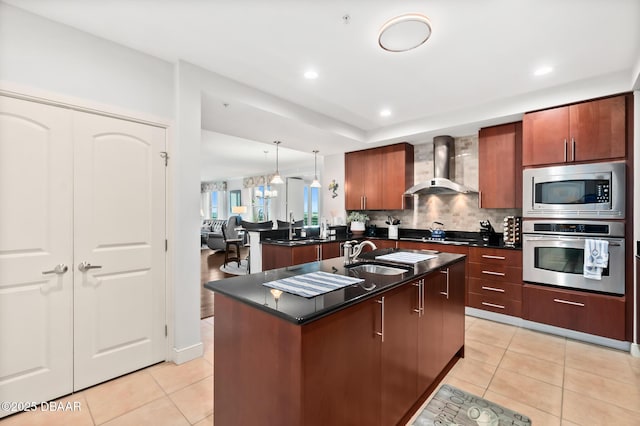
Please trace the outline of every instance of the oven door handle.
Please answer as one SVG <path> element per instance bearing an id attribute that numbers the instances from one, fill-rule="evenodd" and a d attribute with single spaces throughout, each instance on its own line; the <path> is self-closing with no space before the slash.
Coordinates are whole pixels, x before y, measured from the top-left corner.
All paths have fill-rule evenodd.
<path id="1" fill-rule="evenodd" d="M 528 237 L 528 236 L 524 238 L 524 241 L 534 241 L 539 242 L 537 241 L 558 242 L 582 242 L 589 237 L 575 238 L 564 238 L 560 237 L 556 238 L 542 237 Z M 621 244 L 617 242 L 609 242 L 609 246 L 621 246 Z M 602 238 L 593 238 L 597 240 Z"/>

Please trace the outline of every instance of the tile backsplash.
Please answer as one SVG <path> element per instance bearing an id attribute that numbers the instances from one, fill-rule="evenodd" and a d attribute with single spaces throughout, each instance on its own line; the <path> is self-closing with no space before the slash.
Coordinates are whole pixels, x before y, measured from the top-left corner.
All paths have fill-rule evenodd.
<path id="1" fill-rule="evenodd" d="M 400 228 L 429 229 L 435 221 L 443 223 L 445 230 L 468 231 L 476 231 L 480 230 L 479 221 L 488 219 L 497 231 L 501 233 L 503 217 L 509 215 L 521 216 L 521 209 L 479 209 L 478 204 L 478 193 L 470 194 L 424 195 L 414 196 L 414 209 L 386 211 L 366 211 L 370 218 L 370 224 L 374 224 L 380 227 L 385 227 L 388 214 L 401 220 Z M 453 180 L 475 190 L 478 190 L 478 135 L 455 138 L 455 167 Z M 433 146 L 431 142 L 414 145 L 414 183 L 424 182 L 433 177 L 434 168 L 433 161 Z"/>

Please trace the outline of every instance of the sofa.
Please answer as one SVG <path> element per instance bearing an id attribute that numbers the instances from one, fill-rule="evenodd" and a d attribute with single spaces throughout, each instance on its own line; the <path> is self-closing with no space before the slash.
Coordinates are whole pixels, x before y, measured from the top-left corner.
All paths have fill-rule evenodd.
<path id="1" fill-rule="evenodd" d="M 208 219 L 203 221 L 201 228 L 201 246 L 207 246 L 213 250 L 225 250 L 225 242 L 222 230 L 223 225 L 227 223 L 227 220 L 222 219 L 218 220 Z"/>

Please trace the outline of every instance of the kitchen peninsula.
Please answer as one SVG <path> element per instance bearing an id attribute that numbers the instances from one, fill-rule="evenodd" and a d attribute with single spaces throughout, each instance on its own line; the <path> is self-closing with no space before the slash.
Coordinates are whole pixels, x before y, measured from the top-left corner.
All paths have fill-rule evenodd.
<path id="1" fill-rule="evenodd" d="M 391 254 L 425 254 L 425 251 L 379 249 L 361 255 L 363 262 L 345 266 L 341 257 L 207 283 L 206 288 L 215 291 L 214 360 L 216 367 L 214 390 L 214 421 L 220 425 L 253 424 L 298 425 L 353 424 L 384 425 L 395 424 L 410 417 L 464 351 L 465 255 L 433 252 L 432 258 L 411 264 L 383 261 L 375 257 Z M 275 291 L 263 283 L 314 273 L 332 274 L 335 279 L 358 279 L 362 281 L 315 297 L 306 297 Z"/>

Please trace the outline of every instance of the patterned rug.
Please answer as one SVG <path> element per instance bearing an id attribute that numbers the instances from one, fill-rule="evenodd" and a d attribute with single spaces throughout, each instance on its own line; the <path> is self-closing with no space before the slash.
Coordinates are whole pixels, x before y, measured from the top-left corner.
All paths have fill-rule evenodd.
<path id="1" fill-rule="evenodd" d="M 421 426 L 496 426 L 500 425 L 521 426 L 529 426 L 533 423 L 528 417 L 449 385 L 445 384 L 441 386 L 438 391 L 416 419 L 412 425 Z"/>
<path id="2" fill-rule="evenodd" d="M 227 265 L 221 265 L 220 270 L 225 273 L 235 275 L 247 275 L 247 260 L 243 259 L 240 263 L 240 268 L 235 261 L 227 263 Z"/>

